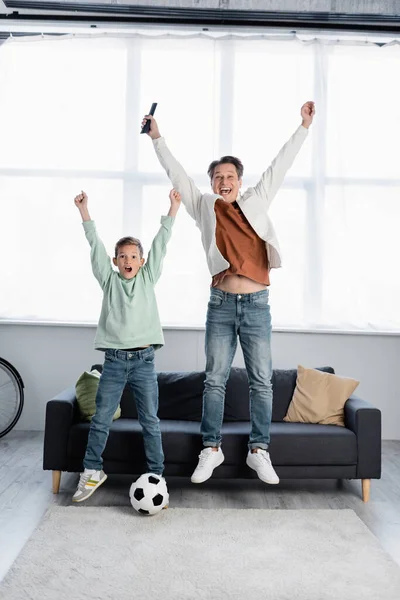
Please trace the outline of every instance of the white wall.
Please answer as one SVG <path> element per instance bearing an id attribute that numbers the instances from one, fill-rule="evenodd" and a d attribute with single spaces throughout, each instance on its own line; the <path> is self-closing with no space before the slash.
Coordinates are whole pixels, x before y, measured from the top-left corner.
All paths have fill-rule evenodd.
<path id="1" fill-rule="evenodd" d="M 273 332 L 273 363 L 275 368 L 294 368 L 300 363 L 307 367 L 331 365 L 338 374 L 353 377 L 361 381 L 356 393 L 383 410 L 383 439 L 400 439 L 400 346 L 400 336 L 317 334 Z M 25 406 L 17 428 L 31 430 L 43 430 L 45 403 L 59 392 L 73 384 L 82 372 L 96 362 L 101 362 L 103 354 L 93 349 L 94 327 L 82 327 L 8 325 L 0 324 L 0 355 L 13 364 L 18 369 L 25 383 Z M 166 330 L 165 335 L 166 346 L 156 353 L 157 370 L 202 370 L 204 366 L 204 331 Z M 239 349 L 233 365 L 243 366 L 242 354 Z"/>

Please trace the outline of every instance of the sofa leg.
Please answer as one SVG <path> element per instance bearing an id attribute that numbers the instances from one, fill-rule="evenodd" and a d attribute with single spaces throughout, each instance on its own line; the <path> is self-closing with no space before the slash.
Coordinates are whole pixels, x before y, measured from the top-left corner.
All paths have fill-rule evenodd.
<path id="1" fill-rule="evenodd" d="M 370 486 L 371 480 L 369 479 L 363 479 L 362 482 L 362 498 L 363 502 L 368 502 L 370 497 Z"/>
<path id="2" fill-rule="evenodd" d="M 61 476 L 61 471 L 52 470 L 52 490 L 54 494 L 58 494 L 59 492 Z"/>

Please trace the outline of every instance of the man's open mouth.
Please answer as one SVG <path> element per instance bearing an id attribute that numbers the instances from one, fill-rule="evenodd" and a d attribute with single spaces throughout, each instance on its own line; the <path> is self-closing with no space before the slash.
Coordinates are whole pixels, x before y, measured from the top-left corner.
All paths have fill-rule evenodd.
<path id="1" fill-rule="evenodd" d="M 230 193 L 232 190 L 231 188 L 227 188 L 223 187 L 225 188 L 220 188 L 220 192 L 222 195 L 226 195 Z"/>

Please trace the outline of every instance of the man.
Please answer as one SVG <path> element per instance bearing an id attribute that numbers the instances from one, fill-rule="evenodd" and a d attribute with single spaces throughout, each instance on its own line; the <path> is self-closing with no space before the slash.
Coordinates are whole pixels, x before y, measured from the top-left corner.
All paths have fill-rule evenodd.
<path id="1" fill-rule="evenodd" d="M 315 113 L 315 104 L 309 100 L 301 108 L 302 123 L 281 150 L 254 188 L 249 188 L 241 195 L 243 165 L 237 157 L 225 156 L 211 163 L 208 170 L 213 193 L 202 194 L 170 152 L 154 118 L 148 114 L 144 117 L 142 125 L 150 118 L 151 124 L 148 134 L 152 139 L 157 156 L 173 185 L 181 194 L 183 204 L 200 229 L 202 241 L 212 279 L 210 299 L 207 312 L 205 344 L 206 356 L 206 371 L 201 428 L 204 448 L 199 455 L 199 462 L 191 478 L 192 483 L 202 483 L 211 477 L 213 470 L 225 461 L 221 446 L 221 430 L 224 412 L 225 389 L 239 336 L 249 381 L 251 429 L 246 463 L 265 483 L 278 484 L 279 479 L 272 465 L 268 451 L 272 406 L 271 321 L 268 290 L 270 269 L 281 266 L 279 246 L 268 212 L 271 203 L 306 138 Z"/>

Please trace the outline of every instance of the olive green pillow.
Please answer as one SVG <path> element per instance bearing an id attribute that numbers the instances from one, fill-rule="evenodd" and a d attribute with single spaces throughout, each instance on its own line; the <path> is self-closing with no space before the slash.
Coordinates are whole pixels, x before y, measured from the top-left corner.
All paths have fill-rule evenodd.
<path id="1" fill-rule="evenodd" d="M 82 420 L 87 421 L 91 421 L 96 409 L 96 396 L 101 374 L 96 370 L 89 372 L 86 371 L 81 375 L 76 384 L 76 397 Z M 117 419 L 121 416 L 121 409 L 119 405 L 113 417 L 113 421 Z"/>

